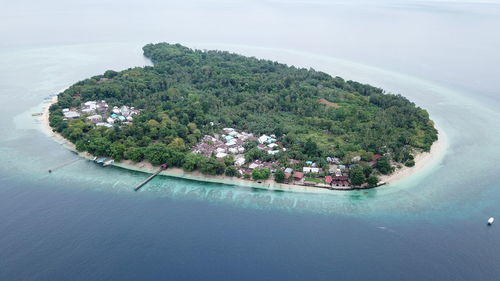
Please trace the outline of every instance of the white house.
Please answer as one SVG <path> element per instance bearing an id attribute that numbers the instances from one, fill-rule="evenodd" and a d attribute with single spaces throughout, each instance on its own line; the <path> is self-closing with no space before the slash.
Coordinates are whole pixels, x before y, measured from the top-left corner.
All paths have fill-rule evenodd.
<path id="1" fill-rule="evenodd" d="M 80 114 L 78 112 L 74 111 L 66 111 L 68 112 L 64 112 L 64 116 L 69 119 L 73 119 L 81 117 L 80 116 Z"/>
<path id="2" fill-rule="evenodd" d="M 86 119 L 92 122 L 96 123 L 102 121 L 102 116 L 100 115 L 93 115 L 86 118 Z"/>
<path id="3" fill-rule="evenodd" d="M 112 128 L 114 126 L 112 125 L 107 123 L 101 122 L 100 122 L 95 125 L 97 126 L 103 126 L 108 128 Z"/>
<path id="4" fill-rule="evenodd" d="M 260 165 L 256 163 L 253 163 L 249 165 L 249 168 L 252 169 L 258 168 Z"/>
<path id="5" fill-rule="evenodd" d="M 95 109 L 87 108 L 81 110 L 82 112 L 82 113 L 86 114 L 95 113 Z"/>
<path id="6" fill-rule="evenodd" d="M 258 142 L 261 144 L 265 143 L 270 137 L 264 134 L 265 135 L 263 135 L 258 138 Z"/>
<path id="7" fill-rule="evenodd" d="M 279 145 L 275 144 L 277 143 L 272 143 L 266 146 L 269 146 L 267 147 L 273 148 Z"/>
<path id="8" fill-rule="evenodd" d="M 129 112 L 129 107 L 124 105 L 124 106 L 121 107 L 120 112 L 122 115 L 127 116 L 129 115 L 130 111 Z"/>
<path id="9" fill-rule="evenodd" d="M 245 164 L 245 158 L 243 157 L 239 157 L 235 159 L 235 165 L 238 166 L 243 166 L 241 165 Z"/>
<path id="10" fill-rule="evenodd" d="M 89 109 L 94 109 L 94 111 L 97 107 L 97 102 L 95 101 L 88 101 L 84 103 L 84 106 Z"/>
<path id="11" fill-rule="evenodd" d="M 356 156 L 351 159 L 351 160 L 353 163 L 358 162 L 362 159 L 361 158 L 360 156 Z"/>
<path id="12" fill-rule="evenodd" d="M 306 173 L 318 173 L 320 172 L 320 168 L 307 167 L 303 167 L 303 172 Z"/>
<path id="13" fill-rule="evenodd" d="M 220 152 L 216 154 L 216 158 L 223 158 L 228 155 L 228 154 L 221 152 Z"/>

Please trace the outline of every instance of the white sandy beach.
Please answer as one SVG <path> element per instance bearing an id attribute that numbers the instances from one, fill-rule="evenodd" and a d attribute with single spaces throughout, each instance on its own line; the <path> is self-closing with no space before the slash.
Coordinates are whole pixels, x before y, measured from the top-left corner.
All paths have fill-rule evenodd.
<path id="1" fill-rule="evenodd" d="M 398 169 L 389 175 L 384 175 L 380 176 L 380 181 L 384 182 L 388 184 L 393 184 L 399 181 L 417 173 L 421 171 L 427 167 L 435 161 L 446 151 L 447 145 L 446 139 L 445 135 L 440 131 L 438 135 L 438 140 L 433 143 L 429 152 L 424 152 L 416 155 L 414 161 L 415 159 L 415 164 L 413 167 L 409 167 L 403 166 L 402 168 Z"/>
<path id="2" fill-rule="evenodd" d="M 346 190 L 331 190 L 324 188 L 313 187 L 298 185 L 277 183 L 272 180 L 268 180 L 260 182 L 234 177 L 205 175 L 197 171 L 191 172 L 187 172 L 179 168 L 169 168 L 161 173 L 161 175 L 187 179 L 206 182 L 218 183 L 264 189 L 269 190 L 298 192 L 305 193 L 333 193 Z M 439 134 L 439 138 L 432 146 L 430 152 L 421 153 L 415 156 L 415 167 L 404 167 L 395 171 L 393 174 L 381 176 L 379 180 L 387 184 L 391 184 L 415 174 L 426 167 L 445 151 L 446 147 L 446 142 L 442 134 Z M 88 153 L 77 152 L 75 145 L 56 132 L 53 132 L 49 124 L 49 107 L 53 104 L 57 102 L 57 96 L 55 96 L 44 106 L 41 118 L 42 129 L 44 133 L 51 137 L 63 145 L 68 149 L 77 153 L 81 157 L 93 160 L 94 156 Z M 160 167 L 156 167 L 145 161 L 137 163 L 129 160 L 125 160 L 119 163 L 117 162 L 112 166 L 148 173 L 155 173 Z"/>

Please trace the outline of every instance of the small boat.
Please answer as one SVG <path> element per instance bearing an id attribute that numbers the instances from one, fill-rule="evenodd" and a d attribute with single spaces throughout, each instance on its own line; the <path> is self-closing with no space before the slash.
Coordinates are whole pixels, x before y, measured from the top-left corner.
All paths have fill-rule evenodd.
<path id="1" fill-rule="evenodd" d="M 105 167 L 113 164 L 114 162 L 114 160 L 112 159 L 109 160 L 103 163 L 104 168 Z"/>
<path id="2" fill-rule="evenodd" d="M 95 161 L 97 164 L 102 164 L 107 161 L 107 158 L 103 157 L 98 159 Z"/>
<path id="3" fill-rule="evenodd" d="M 494 218 L 492 217 L 491 216 L 488 220 L 488 225 L 492 225 L 494 221 Z"/>

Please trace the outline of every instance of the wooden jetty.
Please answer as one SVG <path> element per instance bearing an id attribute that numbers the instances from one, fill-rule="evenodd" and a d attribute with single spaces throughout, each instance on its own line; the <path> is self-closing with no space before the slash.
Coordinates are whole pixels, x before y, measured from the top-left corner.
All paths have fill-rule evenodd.
<path id="1" fill-rule="evenodd" d="M 154 178 L 160 173 L 164 170 L 168 168 L 168 165 L 166 164 L 162 164 L 159 170 L 153 174 L 137 185 L 134 189 L 134 191 L 137 191 Z"/>
<path id="2" fill-rule="evenodd" d="M 48 170 L 49 173 L 51 173 L 59 169 L 74 163 L 82 159 L 77 158 L 62 164 L 54 168 Z"/>

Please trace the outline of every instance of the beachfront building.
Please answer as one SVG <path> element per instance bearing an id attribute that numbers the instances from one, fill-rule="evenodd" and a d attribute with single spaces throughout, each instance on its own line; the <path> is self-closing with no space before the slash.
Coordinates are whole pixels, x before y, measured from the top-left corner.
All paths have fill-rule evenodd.
<path id="1" fill-rule="evenodd" d="M 301 172 L 295 171 L 293 174 L 293 176 L 294 180 L 299 181 L 303 179 L 304 178 L 304 174 Z"/>
<path id="2" fill-rule="evenodd" d="M 325 180 L 324 180 L 326 184 L 331 185 L 332 183 L 332 176 L 325 176 Z"/>

